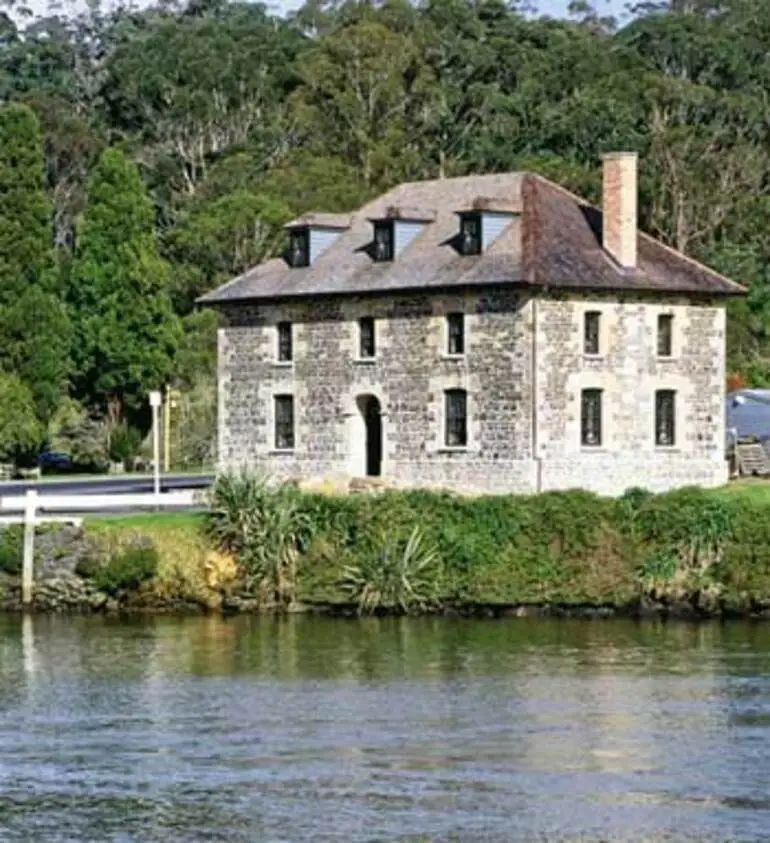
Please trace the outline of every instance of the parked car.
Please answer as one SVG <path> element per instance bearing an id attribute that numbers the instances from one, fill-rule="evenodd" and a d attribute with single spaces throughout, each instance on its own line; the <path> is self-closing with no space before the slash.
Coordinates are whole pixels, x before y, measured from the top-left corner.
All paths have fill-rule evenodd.
<path id="1" fill-rule="evenodd" d="M 37 461 L 38 466 L 42 472 L 56 473 L 58 472 L 65 473 L 74 470 L 74 464 L 70 456 L 62 452 L 46 450 L 39 454 Z"/>

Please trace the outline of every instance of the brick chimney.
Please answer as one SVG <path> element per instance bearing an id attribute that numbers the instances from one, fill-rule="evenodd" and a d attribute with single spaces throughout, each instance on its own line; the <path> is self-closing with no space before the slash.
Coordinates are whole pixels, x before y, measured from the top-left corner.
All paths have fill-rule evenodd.
<path id="1" fill-rule="evenodd" d="M 620 266 L 627 269 L 635 268 L 637 261 L 637 152 L 614 152 L 603 155 L 603 247 Z"/>

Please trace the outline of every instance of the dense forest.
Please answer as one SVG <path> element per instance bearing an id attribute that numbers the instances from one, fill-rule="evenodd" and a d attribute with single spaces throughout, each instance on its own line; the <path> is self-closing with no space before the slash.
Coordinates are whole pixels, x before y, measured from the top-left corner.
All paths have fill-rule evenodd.
<path id="1" fill-rule="evenodd" d="M 629 148 L 640 153 L 641 225 L 649 232 L 750 287 L 748 299 L 731 304 L 728 344 L 732 380 L 770 386 L 770 195 L 770 18 L 766 0 L 674 0 L 639 4 L 622 27 L 583 0 L 572 2 L 570 20 L 546 18 L 531 6 L 498 0 L 386 0 L 380 3 L 311 1 L 287 19 L 270 15 L 262 5 L 217 0 L 163 1 L 152 8 L 104 8 L 92 0 L 85 13 L 36 15 L 14 3 L 0 14 L 0 282 L 0 459 L 23 459 L 45 444 L 67 450 L 85 465 L 132 457 L 147 426 L 147 391 L 168 383 L 179 392 L 174 414 L 174 463 L 181 467 L 211 460 L 214 418 L 215 314 L 194 308 L 195 297 L 280 249 L 283 222 L 306 210 L 345 211 L 402 180 L 530 168 L 598 201 L 601 152 Z"/>

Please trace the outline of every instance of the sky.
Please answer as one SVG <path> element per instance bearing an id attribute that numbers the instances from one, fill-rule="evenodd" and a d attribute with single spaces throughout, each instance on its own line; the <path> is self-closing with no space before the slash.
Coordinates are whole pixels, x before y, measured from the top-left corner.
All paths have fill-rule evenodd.
<path id="1" fill-rule="evenodd" d="M 566 17 L 569 0 L 534 0 L 542 14 L 558 17 Z M 626 0 L 596 0 L 597 11 L 603 15 L 612 15 L 620 19 L 624 12 Z M 269 8 L 292 10 L 302 5 L 303 0 L 265 0 Z"/>
<path id="2" fill-rule="evenodd" d="M 569 0 L 535 0 L 542 14 L 558 17 L 565 17 Z M 613 15 L 620 19 L 624 12 L 626 0 L 595 0 L 598 12 L 603 15 Z M 263 0 L 269 9 L 278 12 L 284 12 L 294 10 L 302 5 L 303 0 Z M 45 13 L 49 5 L 49 0 L 26 0 L 29 7 L 37 14 Z M 63 0 L 62 6 L 69 6 L 80 7 L 81 3 L 76 0 Z M 103 5 L 110 6 L 109 0 L 105 0 Z M 138 0 L 138 5 L 143 5 L 142 0 Z"/>

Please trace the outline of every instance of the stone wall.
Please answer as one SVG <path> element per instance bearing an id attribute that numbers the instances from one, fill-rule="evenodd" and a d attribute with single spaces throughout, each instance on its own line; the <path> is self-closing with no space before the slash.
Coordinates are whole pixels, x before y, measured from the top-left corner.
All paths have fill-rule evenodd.
<path id="1" fill-rule="evenodd" d="M 727 468 L 724 455 L 724 355 L 725 317 L 723 307 L 689 304 L 683 301 L 660 303 L 629 299 L 621 302 L 607 298 L 583 299 L 570 297 L 538 301 L 536 305 L 538 375 L 536 379 L 536 454 L 540 461 L 541 489 L 579 487 L 614 495 L 633 485 L 658 491 L 689 484 L 712 486 L 727 482 Z M 583 447 L 580 435 L 580 392 L 589 388 L 603 389 L 602 447 Z M 670 389 L 676 392 L 676 440 L 673 447 L 656 447 L 654 432 L 654 394 L 658 389 Z M 583 353 L 583 318 L 586 311 L 601 312 L 600 355 L 588 356 Z M 668 358 L 657 357 L 657 319 L 661 312 L 673 316 L 673 354 Z"/>
<path id="2" fill-rule="evenodd" d="M 534 481 L 529 404 L 531 363 L 531 327 L 521 313 L 523 301 L 513 292 L 483 295 L 401 296 L 231 308 L 219 333 L 220 403 L 219 450 L 221 467 L 255 464 L 280 477 L 333 474 L 362 475 L 365 467 L 365 434 L 358 397 L 374 395 L 381 405 L 384 448 L 382 474 L 407 485 L 459 487 L 471 491 L 501 491 L 530 488 Z M 451 449 L 444 446 L 444 389 L 467 389 L 469 440 L 467 449 Z M 295 452 L 277 452 L 273 447 L 273 395 L 291 393 L 295 398 Z M 458 311 L 465 313 L 465 356 L 455 359 L 446 355 L 446 313 Z M 275 324 L 283 319 L 294 323 L 294 363 L 276 363 Z M 376 318 L 376 359 L 358 360 L 358 320 L 366 315 Z"/>
<path id="3" fill-rule="evenodd" d="M 532 299 L 514 292 L 484 294 L 355 298 L 252 307 L 232 306 L 225 311 L 219 335 L 219 451 L 221 468 L 258 465 L 279 478 L 333 475 L 361 476 L 365 470 L 365 431 L 359 397 L 374 395 L 381 406 L 384 448 L 382 474 L 406 485 L 448 487 L 471 492 L 514 492 L 579 487 L 616 495 L 632 485 L 661 490 L 688 484 L 717 485 L 727 480 L 723 451 L 724 309 L 718 306 L 627 299 L 560 297 Z M 444 389 L 467 389 L 469 438 L 467 449 L 444 447 Z M 586 449 L 580 443 L 580 391 L 594 386 L 604 390 L 602 447 Z M 675 389 L 677 396 L 677 442 L 674 448 L 655 448 L 653 429 L 655 389 Z M 277 394 L 295 396 L 295 449 L 290 453 L 275 450 L 273 398 Z M 446 356 L 446 313 L 462 310 L 466 317 L 466 355 L 457 359 Z M 601 353 L 593 358 L 583 355 L 583 314 L 588 309 L 602 312 Z M 376 359 L 358 360 L 358 319 L 366 315 L 377 319 Z M 670 360 L 656 357 L 657 314 L 662 311 L 674 316 L 674 352 Z M 285 320 L 294 324 L 294 362 L 276 362 L 276 323 Z"/>

